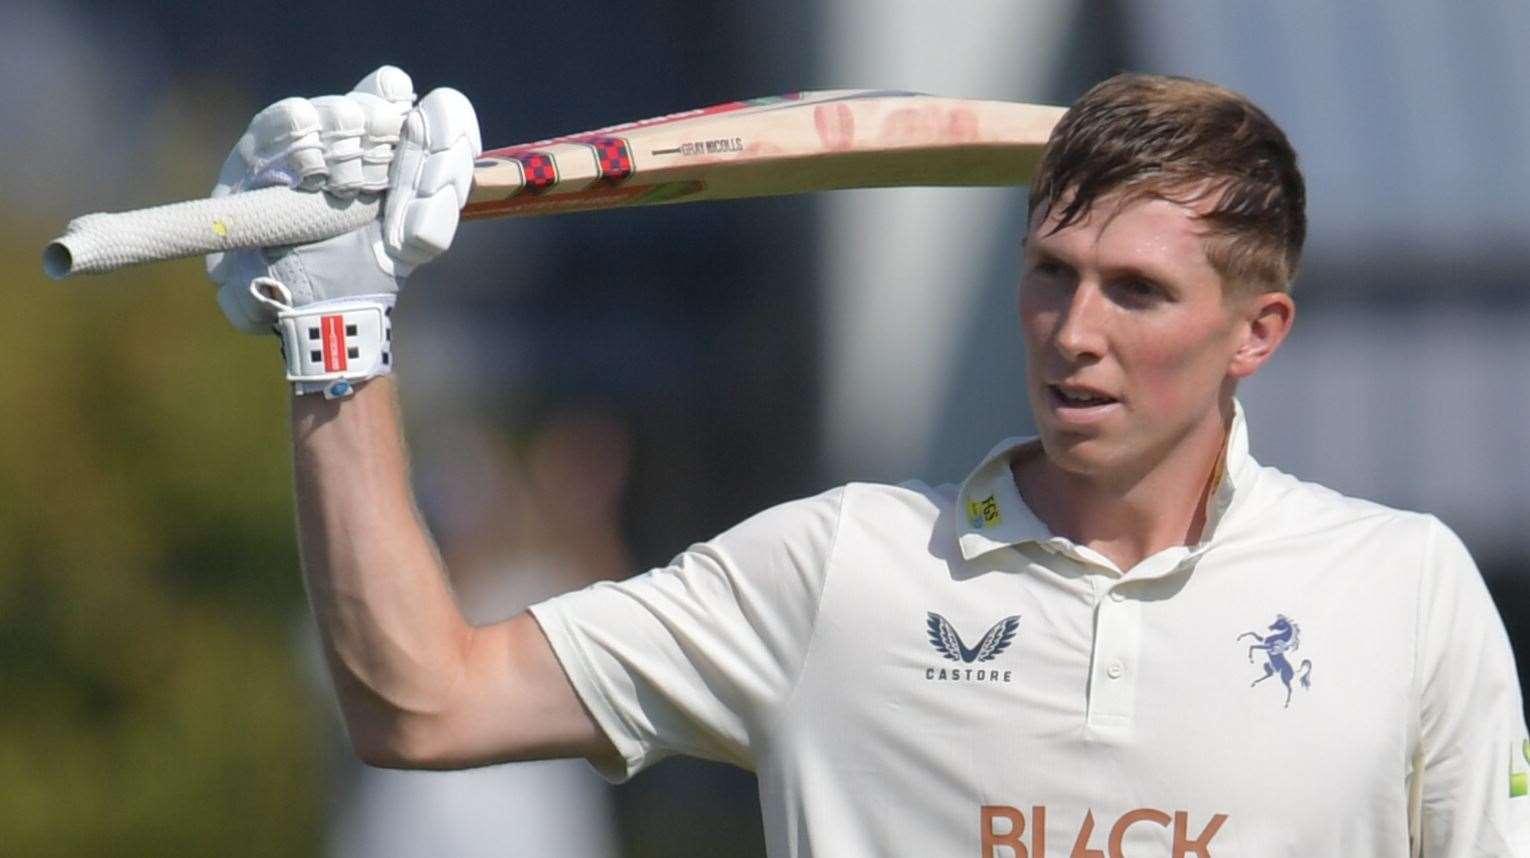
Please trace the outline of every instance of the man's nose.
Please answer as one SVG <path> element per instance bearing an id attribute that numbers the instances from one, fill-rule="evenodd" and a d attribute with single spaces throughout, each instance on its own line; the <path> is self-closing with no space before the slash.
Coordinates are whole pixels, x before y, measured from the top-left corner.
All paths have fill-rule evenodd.
<path id="1" fill-rule="evenodd" d="M 1081 282 L 1073 291 L 1067 302 L 1061 308 L 1053 340 L 1058 351 L 1070 361 L 1101 357 L 1104 352 L 1104 327 L 1106 307 L 1103 296 L 1097 287 L 1087 282 Z"/>

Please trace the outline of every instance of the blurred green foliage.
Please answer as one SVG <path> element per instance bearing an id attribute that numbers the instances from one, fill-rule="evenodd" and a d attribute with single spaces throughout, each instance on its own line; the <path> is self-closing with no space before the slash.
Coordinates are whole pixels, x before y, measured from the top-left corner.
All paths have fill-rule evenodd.
<path id="1" fill-rule="evenodd" d="M 0 225 L 0 265 L 9 299 L 0 313 L 0 670 L 0 849 L 10 855 L 297 855 L 318 853 L 324 812 L 320 748 L 324 721 L 293 645 L 303 598 L 293 534 L 286 396 L 273 339 L 235 335 L 218 312 L 199 259 L 53 284 L 40 274 L 38 251 L 58 224 L 50 217 Z"/>

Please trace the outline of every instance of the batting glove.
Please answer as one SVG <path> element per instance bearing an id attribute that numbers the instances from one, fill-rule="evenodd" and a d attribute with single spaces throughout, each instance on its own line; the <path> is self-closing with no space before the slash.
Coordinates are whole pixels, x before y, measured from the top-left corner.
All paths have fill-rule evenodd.
<path id="1" fill-rule="evenodd" d="M 411 78 L 397 67 L 384 66 L 363 78 L 349 95 L 283 99 L 258 113 L 225 161 L 212 197 L 277 185 L 333 196 L 337 203 L 384 194 L 381 218 L 351 233 L 304 245 L 235 251 L 207 256 L 208 275 L 219 284 L 218 303 L 234 327 L 249 334 L 274 330 L 281 336 L 288 377 L 299 394 L 322 391 L 329 397 L 348 395 L 355 382 L 392 372 L 390 313 L 409 273 L 449 247 L 471 187 L 473 164 L 483 148 L 471 102 L 453 88 L 438 88 L 416 103 Z"/>

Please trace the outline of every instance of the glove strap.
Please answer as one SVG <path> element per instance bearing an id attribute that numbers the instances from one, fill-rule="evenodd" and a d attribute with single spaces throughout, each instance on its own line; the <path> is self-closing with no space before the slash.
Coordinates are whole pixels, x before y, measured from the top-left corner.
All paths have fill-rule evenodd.
<path id="1" fill-rule="evenodd" d="M 354 383 L 391 373 L 391 314 L 396 296 L 384 294 L 323 301 L 294 308 L 290 290 L 273 278 L 259 277 L 251 281 L 250 290 L 255 299 L 276 311 L 276 320 L 273 329 L 280 338 L 287 380 L 293 383 L 295 392 L 300 395 L 322 392 L 326 399 L 344 398 L 354 393 Z"/>

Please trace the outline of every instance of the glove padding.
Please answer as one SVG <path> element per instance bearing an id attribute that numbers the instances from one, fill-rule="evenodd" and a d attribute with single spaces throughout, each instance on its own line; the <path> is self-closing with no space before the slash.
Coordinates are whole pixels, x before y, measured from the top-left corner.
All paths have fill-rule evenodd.
<path id="1" fill-rule="evenodd" d="M 440 87 L 416 103 L 411 78 L 397 67 L 384 66 L 362 79 L 348 95 L 283 99 L 257 114 L 226 160 L 212 197 L 277 185 L 330 194 L 345 199 L 385 193 L 382 218 L 348 234 L 305 245 L 235 251 L 207 256 L 208 275 L 219 284 L 218 304 L 235 327 L 247 333 L 269 333 L 276 316 L 270 304 L 254 299 L 249 286 L 258 278 L 272 278 L 287 287 L 294 308 L 330 300 L 364 298 L 391 306 L 410 271 L 448 249 L 471 186 L 473 163 L 482 150 L 477 121 L 470 102 L 456 90 Z"/>

